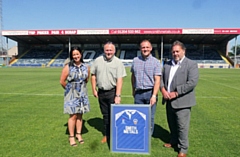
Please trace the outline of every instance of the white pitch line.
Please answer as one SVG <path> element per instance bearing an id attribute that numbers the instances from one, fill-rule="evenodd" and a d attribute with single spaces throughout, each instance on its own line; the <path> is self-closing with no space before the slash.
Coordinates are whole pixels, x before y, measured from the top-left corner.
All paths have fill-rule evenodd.
<path id="1" fill-rule="evenodd" d="M 206 79 L 200 78 L 202 80 L 214 83 L 220 85 L 230 88 L 237 90 L 240 90 L 240 88 L 238 88 L 224 84 L 216 82 L 217 81 L 210 81 Z"/>
<path id="2" fill-rule="evenodd" d="M 59 96 L 63 97 L 63 94 L 37 94 L 21 93 L 0 93 L 0 95 L 18 95 L 33 96 Z M 236 97 L 228 97 L 212 96 L 196 96 L 196 98 L 201 99 L 233 99 L 233 98 L 235 99 Z M 131 95 L 123 95 L 120 97 L 124 97 L 128 98 L 133 96 Z M 92 95 L 87 95 L 92 97 L 94 96 Z"/>
<path id="3" fill-rule="evenodd" d="M 226 97 L 212 96 L 201 96 L 197 97 L 196 95 L 197 100 L 198 98 L 203 99 L 232 99 L 237 97 Z"/>
<path id="4" fill-rule="evenodd" d="M 63 94 L 36 94 L 22 93 L 0 93 L 0 95 L 19 95 L 34 96 L 63 96 Z M 125 95 L 120 96 L 123 97 L 131 97 L 133 96 Z M 87 95 L 92 97 L 94 96 L 92 95 Z"/>
<path id="5" fill-rule="evenodd" d="M 20 95 L 33 96 L 64 96 L 61 94 L 36 94 L 22 93 L 0 93 L 0 95 Z"/>

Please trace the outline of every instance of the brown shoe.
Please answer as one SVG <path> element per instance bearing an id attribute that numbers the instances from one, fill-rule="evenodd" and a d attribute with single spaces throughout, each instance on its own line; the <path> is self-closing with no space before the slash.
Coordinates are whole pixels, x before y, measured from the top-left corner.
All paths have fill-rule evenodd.
<path id="1" fill-rule="evenodd" d="M 171 147 L 175 146 L 170 143 L 165 143 L 163 146 L 166 148 L 173 148 Z"/>
<path id="2" fill-rule="evenodd" d="M 186 157 L 187 155 L 187 154 L 180 152 L 177 157 Z"/>
<path id="3" fill-rule="evenodd" d="M 101 143 L 106 143 L 107 141 L 107 137 L 105 135 L 101 141 Z"/>

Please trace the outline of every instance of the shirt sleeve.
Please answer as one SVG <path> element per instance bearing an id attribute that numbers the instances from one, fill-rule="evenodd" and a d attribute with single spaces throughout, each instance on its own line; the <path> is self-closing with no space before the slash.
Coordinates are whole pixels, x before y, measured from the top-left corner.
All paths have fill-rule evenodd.
<path id="1" fill-rule="evenodd" d="M 160 62 L 157 60 L 155 70 L 155 76 L 158 75 L 162 75 L 162 70 Z"/>
<path id="2" fill-rule="evenodd" d="M 126 75 L 126 71 L 124 66 L 122 62 L 120 60 L 117 72 L 117 78 L 125 77 Z"/>
<path id="3" fill-rule="evenodd" d="M 96 73 L 96 67 L 95 69 L 96 59 L 91 66 L 90 69 L 90 73 L 95 75 Z"/>

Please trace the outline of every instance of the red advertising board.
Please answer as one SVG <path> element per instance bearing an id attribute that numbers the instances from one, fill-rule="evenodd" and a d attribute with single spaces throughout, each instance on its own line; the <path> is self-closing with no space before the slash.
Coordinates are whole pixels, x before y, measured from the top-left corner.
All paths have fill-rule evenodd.
<path id="1" fill-rule="evenodd" d="M 77 30 L 29 30 L 28 33 L 28 35 L 73 35 L 77 34 Z"/>
<path id="2" fill-rule="evenodd" d="M 7 35 L 12 36 L 17 35 L 15 36 L 22 35 L 38 36 L 45 35 L 43 36 L 50 35 L 85 35 L 104 34 L 116 35 L 139 34 L 240 34 L 240 28 L 218 28 L 212 29 L 214 28 L 206 29 L 198 29 L 200 28 L 194 29 L 178 29 L 180 28 L 170 29 L 165 28 L 163 29 L 140 29 L 134 28 L 136 29 L 79 29 L 59 30 L 18 30 L 2 31 L 2 35 Z"/>
<path id="3" fill-rule="evenodd" d="M 222 29 L 214 29 L 214 34 L 240 34 L 240 29 L 231 29 L 233 28 L 229 29 L 224 29 L 226 28 Z"/>
<path id="4" fill-rule="evenodd" d="M 109 29 L 109 34 L 182 34 L 182 29 Z"/>

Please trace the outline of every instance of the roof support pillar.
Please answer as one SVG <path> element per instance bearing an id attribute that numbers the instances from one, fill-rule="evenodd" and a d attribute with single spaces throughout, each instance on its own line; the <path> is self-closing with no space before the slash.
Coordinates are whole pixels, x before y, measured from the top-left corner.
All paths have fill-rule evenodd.
<path id="1" fill-rule="evenodd" d="M 70 36 L 68 41 L 69 41 L 68 45 L 69 43 L 69 53 L 70 55 L 71 47 L 71 39 Z"/>
<path id="2" fill-rule="evenodd" d="M 6 62 L 7 67 L 9 64 L 10 59 L 9 59 L 8 46 L 8 38 L 6 38 L 6 53 L 7 55 Z"/>
<path id="3" fill-rule="evenodd" d="M 161 64 L 163 60 L 163 36 L 161 36 Z"/>
<path id="4" fill-rule="evenodd" d="M 234 68 L 236 68 L 236 64 L 237 62 L 236 58 L 237 48 L 237 35 L 235 38 L 235 44 L 234 57 Z"/>

